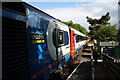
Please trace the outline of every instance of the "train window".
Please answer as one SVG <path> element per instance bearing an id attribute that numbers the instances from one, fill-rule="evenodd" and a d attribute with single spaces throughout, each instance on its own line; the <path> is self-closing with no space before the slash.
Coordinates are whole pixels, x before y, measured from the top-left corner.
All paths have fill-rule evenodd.
<path id="1" fill-rule="evenodd" d="M 81 36 L 81 40 L 84 40 L 84 38 L 85 37 Z"/>
<path id="2" fill-rule="evenodd" d="M 64 42 L 63 36 L 64 38 L 64 32 L 62 31 L 59 32 L 58 44 L 63 44 Z"/>
<path id="3" fill-rule="evenodd" d="M 76 38 L 76 43 L 79 42 L 79 35 L 77 35 Z"/>
<path id="4" fill-rule="evenodd" d="M 84 40 L 83 39 L 81 35 L 80 37 L 80 41 Z"/>
<path id="5" fill-rule="evenodd" d="M 64 31 L 64 45 L 68 45 L 69 43 L 69 36 L 67 31 Z"/>
<path id="6" fill-rule="evenodd" d="M 63 31 L 60 30 L 55 28 L 53 31 L 53 36 L 52 34 L 53 38 L 53 43 L 55 47 L 59 47 L 60 45 L 64 43 L 64 38 L 63 40 L 64 35 Z"/>
<path id="7" fill-rule="evenodd" d="M 53 36 L 52 34 L 53 39 L 53 43 L 55 47 L 59 47 L 62 46 L 70 44 L 69 43 L 69 36 L 67 31 L 65 31 L 58 29 L 55 28 L 53 31 Z"/>
<path id="8" fill-rule="evenodd" d="M 85 39 L 87 38 L 82 36 L 82 40 L 87 40 Z"/>
<path id="9" fill-rule="evenodd" d="M 57 35 L 57 31 L 56 27 L 53 31 L 52 38 L 53 36 L 53 43 L 56 48 L 58 47 L 57 38 L 58 33 Z"/>
<path id="10" fill-rule="evenodd" d="M 83 40 L 83 37 L 81 35 L 81 40 Z"/>
<path id="11" fill-rule="evenodd" d="M 78 35 L 76 37 L 76 43 L 79 43 L 77 42 L 82 41 L 86 39 L 85 37 Z"/>

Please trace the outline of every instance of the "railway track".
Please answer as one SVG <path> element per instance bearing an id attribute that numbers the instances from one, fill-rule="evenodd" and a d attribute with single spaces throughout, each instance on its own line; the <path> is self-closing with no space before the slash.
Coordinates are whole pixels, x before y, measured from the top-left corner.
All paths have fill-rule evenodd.
<path id="1" fill-rule="evenodd" d="M 80 55 L 81 57 L 80 57 L 81 59 L 80 59 L 79 63 L 76 66 L 71 73 L 69 74 L 69 76 L 66 78 L 66 80 L 78 80 L 79 79 L 79 80 L 86 80 L 86 79 L 89 80 L 88 78 L 91 78 L 91 80 L 93 80 L 92 78 L 94 78 L 94 74 L 91 74 L 95 72 L 92 72 L 92 70 L 93 69 L 91 65 L 93 64 L 91 60 L 91 56 L 92 54 L 91 54 L 91 49 L 85 48 L 81 54 L 81 55 Z M 81 72 L 80 74 L 79 72 Z M 78 59 L 79 60 L 79 59 Z M 86 69 L 87 69 L 87 70 Z M 92 73 L 91 72 L 92 72 Z M 87 73 L 87 74 L 86 74 Z"/>
<path id="2" fill-rule="evenodd" d="M 85 62 L 81 61 L 75 68 L 67 78 L 66 80 L 94 80 L 94 71 L 92 70 L 93 68 L 92 69 L 91 61 L 87 61 Z"/>
<path id="3" fill-rule="evenodd" d="M 70 79 L 75 72 L 82 63 L 82 60 L 73 71 L 68 77 L 66 80 L 70 80 Z"/>

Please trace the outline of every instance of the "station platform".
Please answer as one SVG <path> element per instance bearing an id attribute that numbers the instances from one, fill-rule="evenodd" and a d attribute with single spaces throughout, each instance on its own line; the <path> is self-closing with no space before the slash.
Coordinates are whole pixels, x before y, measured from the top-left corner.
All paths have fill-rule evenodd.
<path id="1" fill-rule="evenodd" d="M 92 57 L 92 49 L 88 46 L 83 50 L 83 52 L 81 54 L 82 58 L 81 56 L 81 63 L 79 63 L 79 64 L 76 68 L 67 79 L 68 80 L 117 80 L 113 73 L 112 73 L 108 67 L 104 64 L 102 58 L 101 60 L 97 60 L 97 61 L 98 62 L 96 66 Z M 89 44 L 88 45 L 89 45 L 93 44 L 91 43 Z"/>
<path id="2" fill-rule="evenodd" d="M 102 62 L 97 62 L 99 63 L 95 66 L 94 67 L 95 71 L 94 69 L 94 80 L 116 80 L 116 78 L 115 77 L 105 64 Z"/>
<path id="3" fill-rule="evenodd" d="M 97 63 L 99 64 L 95 65 L 94 65 L 92 61 L 86 61 L 88 62 L 84 62 L 80 63 L 80 64 L 75 71 L 75 73 L 74 71 L 72 75 L 71 73 L 71 76 L 66 80 L 117 80 L 115 77 L 107 67 L 108 66 L 104 65 L 105 64 L 101 61 Z"/>
<path id="4" fill-rule="evenodd" d="M 114 75 L 110 69 L 106 66 L 102 59 L 98 59 L 97 62 L 98 62 L 96 66 L 95 63 L 93 59 L 93 56 L 92 51 L 93 53 L 91 46 L 92 45 L 94 44 L 92 43 L 88 43 L 88 46 L 85 47 L 82 52 L 81 55 L 80 60 L 81 58 L 80 62 L 81 61 L 79 64 L 67 79 L 68 80 L 118 80 L 118 77 L 117 79 L 115 75 L 114 77 Z"/>

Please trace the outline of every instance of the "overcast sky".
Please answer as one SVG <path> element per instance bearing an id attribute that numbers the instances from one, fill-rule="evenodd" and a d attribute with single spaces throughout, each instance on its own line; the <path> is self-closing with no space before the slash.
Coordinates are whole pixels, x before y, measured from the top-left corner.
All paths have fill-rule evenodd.
<path id="1" fill-rule="evenodd" d="M 110 14 L 111 18 L 110 23 L 113 25 L 118 23 L 118 0 L 22 0 L 24 1 L 31 4 L 36 7 L 45 12 L 56 18 L 61 20 L 62 21 L 67 21 L 71 20 L 75 23 L 81 24 L 83 27 L 87 29 L 87 31 L 89 31 L 88 29 L 89 25 L 86 19 L 86 16 L 88 16 L 92 18 L 96 18 L 98 19 L 103 15 L 105 15 L 108 11 Z"/>

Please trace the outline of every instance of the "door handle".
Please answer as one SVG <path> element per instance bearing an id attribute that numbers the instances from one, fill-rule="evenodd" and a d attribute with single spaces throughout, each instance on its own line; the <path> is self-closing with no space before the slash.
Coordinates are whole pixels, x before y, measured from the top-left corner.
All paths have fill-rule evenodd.
<path id="1" fill-rule="evenodd" d="M 69 45 L 67 48 L 66 46 L 66 49 L 70 47 Z"/>

